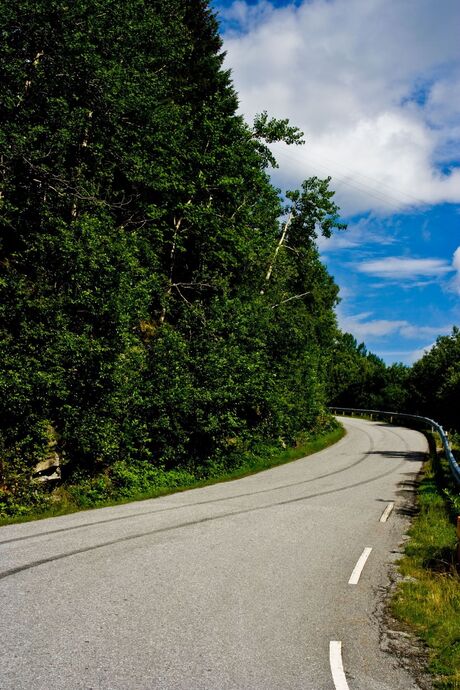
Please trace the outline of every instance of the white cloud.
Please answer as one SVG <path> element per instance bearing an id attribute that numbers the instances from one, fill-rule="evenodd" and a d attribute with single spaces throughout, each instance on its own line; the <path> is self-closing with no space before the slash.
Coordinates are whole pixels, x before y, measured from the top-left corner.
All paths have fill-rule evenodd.
<path id="1" fill-rule="evenodd" d="M 445 289 L 460 295 L 460 246 L 454 252 L 451 264 L 445 259 L 429 258 L 414 258 L 389 256 L 379 259 L 363 261 L 352 265 L 357 272 L 381 279 L 386 283 L 377 283 L 371 287 L 375 288 L 383 288 L 390 280 L 403 287 L 423 287 L 437 282 L 449 273 L 455 273 L 454 277 L 448 282 L 443 285 Z M 354 246 L 350 243 L 349 247 Z"/>
<path id="2" fill-rule="evenodd" d="M 406 320 L 369 319 L 373 312 L 367 312 L 361 313 L 351 316 L 345 316 L 338 311 L 338 320 L 341 330 L 350 333 L 359 341 L 367 339 L 369 337 L 380 337 L 398 333 L 402 328 L 410 325 Z"/>
<path id="3" fill-rule="evenodd" d="M 256 5 L 251 5 L 241 0 L 237 0 L 228 7 L 220 12 L 220 17 L 225 19 L 231 26 L 236 26 L 238 30 L 234 31 L 230 28 L 228 32 L 230 36 L 235 34 L 237 35 L 250 30 L 262 21 L 266 21 L 275 10 L 274 6 L 267 0 L 260 0 Z"/>
<path id="4" fill-rule="evenodd" d="M 460 246 L 454 252 L 452 265 L 454 270 L 457 272 L 452 282 L 453 289 L 456 293 L 460 295 Z"/>
<path id="5" fill-rule="evenodd" d="M 287 117 L 306 132 L 307 146 L 301 149 L 276 147 L 281 167 L 275 183 L 292 188 L 310 174 L 332 175 L 338 201 L 347 214 L 371 209 L 387 213 L 417 205 L 460 201 L 460 168 L 440 172 L 439 163 L 458 159 L 460 151 L 460 100 L 453 96 L 460 88 L 460 66 L 457 30 L 460 20 L 460 4 L 455 0 L 409 0 L 389 3 L 385 0 L 314 0 L 276 9 L 265 0 L 254 5 L 239 0 L 222 14 L 238 24 L 242 33 L 229 32 L 224 47 L 228 51 L 227 64 L 232 68 L 235 84 L 241 99 L 241 110 L 250 118 L 265 108 L 274 116 Z"/>
<path id="6" fill-rule="evenodd" d="M 385 227 L 378 223 L 376 219 L 372 217 L 367 216 L 360 219 L 356 222 L 348 225 L 346 232 L 335 232 L 330 238 L 326 238 L 320 235 L 316 243 L 323 254 L 330 253 L 339 250 L 361 248 L 367 245 L 392 245 L 397 241 L 391 228 Z"/>
<path id="7" fill-rule="evenodd" d="M 375 290 L 387 290 L 389 285 L 396 286 L 402 290 L 406 291 L 411 289 L 424 288 L 431 285 L 439 284 L 439 279 L 435 279 L 427 280 L 413 280 L 403 279 L 387 280 L 372 284 L 369 287 Z"/>
<path id="8" fill-rule="evenodd" d="M 353 315 L 344 315 L 340 309 L 337 312 L 339 325 L 342 330 L 350 333 L 359 341 L 369 338 L 381 338 L 392 335 L 398 335 L 403 338 L 409 340 L 432 338 L 452 331 L 452 324 L 437 326 L 423 326 L 412 324 L 406 320 L 399 320 L 377 319 L 371 318 L 374 312 L 363 312 Z M 387 354 L 397 354 L 395 353 L 384 353 Z"/>
<path id="9" fill-rule="evenodd" d="M 432 349 L 436 343 L 434 342 L 430 344 L 421 348 L 419 348 L 409 353 L 407 360 L 409 364 L 412 364 L 420 359 Z"/>
<path id="10" fill-rule="evenodd" d="M 433 343 L 427 346 L 413 350 L 379 351 L 379 356 L 387 362 L 392 361 L 392 362 L 396 361 L 401 362 L 407 365 L 411 365 L 422 357 L 435 345 Z"/>
<path id="11" fill-rule="evenodd" d="M 423 326 L 408 324 L 401 327 L 400 331 L 400 335 L 408 339 L 412 339 L 432 337 L 451 332 L 453 327 L 452 324 L 440 326 Z"/>
<path id="12" fill-rule="evenodd" d="M 356 265 L 356 271 L 384 279 L 405 280 L 414 280 L 426 276 L 440 276 L 453 271 L 453 267 L 446 261 L 442 259 L 419 259 L 389 256 L 381 259 L 366 261 Z M 460 264 L 460 251 L 459 253 L 459 266 Z"/>

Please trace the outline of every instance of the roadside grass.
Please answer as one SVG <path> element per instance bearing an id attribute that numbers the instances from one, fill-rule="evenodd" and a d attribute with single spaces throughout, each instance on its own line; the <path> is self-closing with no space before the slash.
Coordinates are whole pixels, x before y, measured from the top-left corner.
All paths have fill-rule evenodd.
<path id="1" fill-rule="evenodd" d="M 339 425 L 331 430 L 308 439 L 301 439 L 294 447 L 281 450 L 273 447 L 262 446 L 259 453 L 246 454 L 241 464 L 235 469 L 228 471 L 216 466 L 208 476 L 196 476 L 183 468 L 169 471 L 153 469 L 148 477 L 130 473 L 128 468 L 122 468 L 117 477 L 111 479 L 103 475 L 73 484 L 64 484 L 52 491 L 49 506 L 41 510 L 33 510 L 14 516 L 0 516 L 0 526 L 48 518 L 96 508 L 108 507 L 157 497 L 238 479 L 314 454 L 338 442 L 346 433 L 343 427 Z"/>
<path id="2" fill-rule="evenodd" d="M 430 440 L 431 459 L 426 464 L 423 479 L 419 487 L 418 502 L 419 511 L 409 532 L 410 538 L 405 547 L 405 553 L 399 564 L 400 573 L 406 578 L 398 584 L 391 606 L 393 615 L 416 633 L 427 644 L 429 663 L 428 669 L 433 676 L 435 687 L 444 690 L 460 690 L 460 579 L 455 562 L 456 531 L 454 522 L 456 510 L 449 498 L 454 490 L 447 465 L 436 448 L 432 436 Z"/>

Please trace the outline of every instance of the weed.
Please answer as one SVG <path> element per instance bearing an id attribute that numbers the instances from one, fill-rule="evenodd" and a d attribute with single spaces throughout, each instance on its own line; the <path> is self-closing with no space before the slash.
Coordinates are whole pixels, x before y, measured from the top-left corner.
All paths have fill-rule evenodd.
<path id="1" fill-rule="evenodd" d="M 427 645 L 429 652 L 429 671 L 433 674 L 436 687 L 445 690 L 460 690 L 460 580 L 455 565 L 455 553 L 456 535 L 453 520 L 452 503 L 446 499 L 454 490 L 450 485 L 450 476 L 446 466 L 431 442 L 431 459 L 427 464 L 419 490 L 419 512 L 409 532 L 410 538 L 405 548 L 405 554 L 399 565 L 401 573 L 407 578 L 398 585 L 392 605 L 394 615 L 412 628 Z"/>

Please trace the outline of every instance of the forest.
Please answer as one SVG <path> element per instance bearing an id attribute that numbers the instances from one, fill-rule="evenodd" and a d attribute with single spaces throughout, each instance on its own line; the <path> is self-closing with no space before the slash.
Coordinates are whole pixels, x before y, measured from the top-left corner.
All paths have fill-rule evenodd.
<path id="1" fill-rule="evenodd" d="M 2 33 L 0 71 L 2 88 L 0 138 L 0 517 L 23 515 L 47 508 L 57 493 L 80 505 L 139 494 L 153 486 L 179 486 L 190 479 L 219 476 L 261 454 L 269 454 L 336 428 L 328 405 L 379 407 L 431 414 L 447 426 L 456 427 L 453 411 L 460 387 L 460 334 L 440 337 L 435 347 L 411 368 L 386 364 L 338 328 L 335 310 L 340 292 L 320 259 L 315 239 L 346 230 L 327 179 L 307 178 L 294 190 L 278 190 L 270 182 L 270 169 L 277 165 L 269 146 L 274 141 L 303 146 L 303 134 L 286 120 L 272 119 L 263 109 L 250 125 L 238 113 L 238 99 L 224 61 L 217 19 L 205 0 L 74 0 L 22 0 L 0 4 Z M 42 482 L 43 473 L 53 476 L 55 482 Z"/>

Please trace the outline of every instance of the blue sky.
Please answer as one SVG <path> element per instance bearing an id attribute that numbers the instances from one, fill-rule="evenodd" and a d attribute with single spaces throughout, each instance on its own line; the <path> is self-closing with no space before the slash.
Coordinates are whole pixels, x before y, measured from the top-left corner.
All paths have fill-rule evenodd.
<path id="1" fill-rule="evenodd" d="M 350 229 L 320 243 L 321 256 L 340 287 L 342 300 L 338 310 L 339 324 L 387 362 L 413 363 L 439 336 L 450 332 L 453 325 L 460 325 L 460 51 L 457 33 L 460 25 L 460 3 L 456 0 L 300 0 L 296 2 L 271 1 L 215 0 L 229 66 L 240 98 L 240 110 L 250 122 L 256 113 L 266 110 L 275 117 L 286 117 L 305 132 L 307 142 L 304 147 L 274 146 L 281 167 L 273 173 L 273 182 L 283 190 L 299 187 L 303 179 L 312 175 L 333 177 L 331 185 Z"/>

